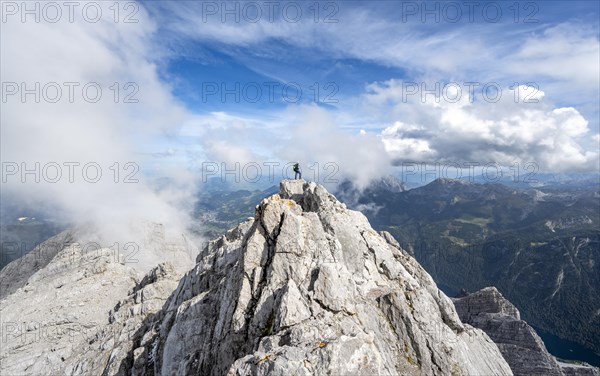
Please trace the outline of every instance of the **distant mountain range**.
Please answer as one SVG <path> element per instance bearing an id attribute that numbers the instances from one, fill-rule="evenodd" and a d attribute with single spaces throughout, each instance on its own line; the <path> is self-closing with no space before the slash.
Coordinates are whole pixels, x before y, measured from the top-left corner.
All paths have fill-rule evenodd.
<path id="1" fill-rule="evenodd" d="M 273 186 L 264 190 L 244 190 L 230 191 L 208 190 L 199 194 L 194 216 L 201 222 L 201 234 L 206 238 L 211 239 L 234 227 L 242 221 L 253 215 L 256 205 L 265 197 L 278 192 L 279 186 Z"/>

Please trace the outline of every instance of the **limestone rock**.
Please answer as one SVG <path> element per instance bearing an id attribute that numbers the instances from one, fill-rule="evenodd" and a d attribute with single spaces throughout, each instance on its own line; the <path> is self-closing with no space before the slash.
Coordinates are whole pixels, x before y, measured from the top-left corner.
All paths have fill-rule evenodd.
<path id="1" fill-rule="evenodd" d="M 472 294 L 466 294 L 462 297 L 453 299 L 457 311 L 462 321 L 486 332 L 497 345 L 510 366 L 515 375 L 595 375 L 599 371 L 593 367 L 582 365 L 571 365 L 564 363 L 558 363 L 554 357 L 549 354 L 543 342 L 532 327 L 520 319 L 520 314 L 516 307 L 501 295 L 495 287 L 488 287 Z"/>
<path id="2" fill-rule="evenodd" d="M 510 375 L 511 371 L 496 346 L 485 333 L 461 322 L 450 299 L 443 294 L 416 261 L 394 243 L 393 238 L 375 232 L 361 213 L 348 210 L 319 184 L 296 181 L 282 181 L 280 193 L 265 199 L 257 208 L 256 216 L 209 244 L 198 256 L 196 266 L 185 275 L 161 311 L 155 315 L 146 343 L 135 349 L 130 357 L 137 373 L 149 375 L 197 374 L 208 375 L 308 375 L 337 374 L 468 375 L 479 374 Z"/>
<path id="3" fill-rule="evenodd" d="M 47 266 L 58 253 L 66 248 L 74 242 L 73 234 L 68 231 L 63 231 L 37 246 L 30 252 L 15 260 L 7 265 L 0 274 L 0 299 L 4 298 L 26 284 L 28 279 L 36 272 Z"/>
<path id="4" fill-rule="evenodd" d="M 42 264 L 9 269 L 21 281 L 12 286 L 7 274 L 0 273 L 0 281 L 14 290 L 0 301 L 3 338 L 11 338 L 0 350 L 2 374 L 141 375 L 316 375 L 331 374 L 374 375 L 513 375 L 497 346 L 484 331 L 462 323 L 450 299 L 437 288 L 430 275 L 388 234 L 374 232 L 364 214 L 349 210 L 322 186 L 300 180 L 281 182 L 280 193 L 264 199 L 257 208 L 256 215 L 211 242 L 197 255 L 195 266 L 180 278 L 177 267 L 165 262 L 142 274 L 109 253 L 99 252 L 87 255 L 75 244 L 57 252 Z M 42 337 L 42 329 L 54 335 Z"/>
<path id="5" fill-rule="evenodd" d="M 19 282 L 20 287 L 0 301 L 0 316 L 3 342 L 0 351 L 0 361 L 2 365 L 2 374 L 11 375 L 24 374 L 33 375 L 69 373 L 85 345 L 99 334 L 108 324 L 108 311 L 135 285 L 138 275 L 134 270 L 105 252 L 86 252 L 77 245 L 71 245 L 57 253 L 44 267 L 38 270 L 29 270 L 20 268 L 24 282 Z"/>
<path id="6" fill-rule="evenodd" d="M 160 312 L 165 302 L 177 285 L 180 277 L 173 265 L 165 263 L 159 265 L 150 271 L 132 290 L 126 298 L 118 302 L 108 315 L 109 324 L 104 327 L 84 347 L 71 368 L 67 370 L 67 374 L 76 375 L 104 374 L 115 375 L 135 375 L 140 373 L 139 369 L 151 360 L 151 344 L 149 340 L 155 329 L 152 325 L 154 315 Z"/>
<path id="7" fill-rule="evenodd" d="M 600 369 L 587 364 L 575 364 L 560 362 L 558 362 L 559 367 L 560 366 L 561 370 L 565 376 L 600 376 Z"/>
<path id="8" fill-rule="evenodd" d="M 147 241 L 138 243 L 144 248 L 104 247 L 92 240 L 85 240 L 79 229 L 64 232 L 47 240 L 23 257 L 13 261 L 0 271 L 0 323 L 2 342 L 0 349 L 1 375 L 83 374 L 119 374 L 132 363 L 135 333 L 142 335 L 147 331 L 144 325 L 154 313 L 159 311 L 176 286 L 180 276 L 170 264 L 159 265 L 144 276 L 144 265 L 160 257 L 177 259 L 177 266 L 187 269 L 193 264 L 187 253 L 178 248 L 168 247 L 159 225 L 151 228 L 148 234 L 152 235 Z M 138 350 L 135 360 L 139 363 L 145 353 Z"/>

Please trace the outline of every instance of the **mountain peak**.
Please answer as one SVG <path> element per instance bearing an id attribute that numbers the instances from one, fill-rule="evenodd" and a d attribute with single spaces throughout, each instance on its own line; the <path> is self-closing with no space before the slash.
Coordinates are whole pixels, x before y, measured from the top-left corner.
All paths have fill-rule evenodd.
<path id="1" fill-rule="evenodd" d="M 452 184 L 463 185 L 469 185 L 473 184 L 469 182 L 462 179 L 456 179 L 450 178 L 440 177 L 431 182 L 430 184 L 441 185 L 448 185 Z"/>
<path id="2" fill-rule="evenodd" d="M 327 191 L 323 186 L 313 182 L 307 182 L 301 179 L 299 180 L 282 180 L 280 183 L 280 189 L 279 196 L 283 199 L 293 200 L 295 202 L 301 207 L 303 211 L 310 212 L 315 212 L 328 209 L 335 207 L 339 209 L 346 209 L 346 205 L 338 201 L 335 196 Z"/>
<path id="3" fill-rule="evenodd" d="M 69 338 L 58 339 L 53 354 L 36 353 L 31 347 L 11 354 L 11 373 L 23 373 L 22 360 L 47 358 L 53 373 L 86 374 L 188 375 L 243 375 L 400 374 L 404 375 L 477 374 L 512 375 L 511 370 L 497 347 L 483 331 L 462 323 L 451 300 L 438 289 L 430 275 L 386 232 L 376 233 L 362 213 L 349 210 L 321 185 L 303 180 L 283 180 L 279 192 L 260 201 L 254 216 L 208 244 L 197 257 L 195 266 L 177 283 L 170 267 L 163 266 L 150 273 L 131 289 L 121 288 L 122 299 L 108 313 L 97 309 L 98 322 L 105 314 L 107 323 L 91 339 L 68 345 Z M 51 287 L 56 301 L 70 301 L 70 288 Z M 3 316 L 9 310 L 15 317 L 19 313 L 18 302 L 13 299 L 14 305 L 3 307 Z M 28 287 L 27 294 L 35 294 L 36 285 Z M 101 286 L 99 276 L 90 282 Z M 107 287 L 100 295 L 110 295 Z M 52 361 L 63 356 L 65 361 Z"/>
<path id="4" fill-rule="evenodd" d="M 494 287 L 487 287 L 479 291 L 456 298 L 453 301 L 462 321 L 485 331 L 498 346 L 514 373 L 518 375 L 528 375 L 541 374 L 551 376 L 597 374 L 593 367 L 582 367 L 569 373 L 569 367 L 560 367 L 556 361 L 548 352 L 543 342 L 534 329 L 521 319 L 518 309 L 510 302 Z"/>
<path id="5" fill-rule="evenodd" d="M 138 365 L 147 374 L 204 374 L 208 375 L 317 374 L 438 374 L 442 370 L 453 370 L 459 374 L 486 374 L 509 375 L 511 371 L 498 349 L 483 332 L 461 323 L 450 299 L 440 292 L 431 278 L 415 260 L 402 250 L 389 234 L 374 231 L 363 213 L 349 210 L 321 185 L 301 180 L 283 180 L 280 185 L 280 192 L 264 199 L 257 207 L 255 216 L 208 245 L 198 257 L 196 267 L 184 277 L 151 327 L 160 328 L 153 336 L 145 336 L 148 345 L 135 351 L 141 354 L 152 353 L 152 360 L 137 359 Z"/>

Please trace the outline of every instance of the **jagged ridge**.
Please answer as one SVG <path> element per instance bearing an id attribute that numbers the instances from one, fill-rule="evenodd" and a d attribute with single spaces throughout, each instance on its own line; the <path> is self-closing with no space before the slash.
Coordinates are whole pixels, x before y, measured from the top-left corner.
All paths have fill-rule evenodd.
<path id="1" fill-rule="evenodd" d="M 597 368 L 587 365 L 576 365 L 557 362 L 555 358 L 549 354 L 543 342 L 532 327 L 520 318 L 520 313 L 514 305 L 502 296 L 495 287 L 487 287 L 477 292 L 453 299 L 457 311 L 462 321 L 485 331 L 498 346 L 516 376 L 529 376 L 533 375 L 546 376 L 581 375 L 600 376 L 600 372 Z"/>
<path id="2" fill-rule="evenodd" d="M 152 326 L 155 335 L 146 347 L 134 350 L 138 354 L 153 354 L 152 359 L 137 359 L 134 374 L 172 374 L 235 375 L 262 374 L 284 375 L 297 374 L 346 374 L 461 375 L 484 374 L 509 375 L 511 371 L 495 344 L 481 331 L 461 323 L 449 298 L 439 291 L 429 275 L 387 234 L 377 234 L 362 214 L 347 209 L 320 185 L 298 181 L 282 181 L 280 194 L 265 198 L 257 208 L 255 216 L 208 245 L 198 257 L 196 267 L 185 275 Z"/>

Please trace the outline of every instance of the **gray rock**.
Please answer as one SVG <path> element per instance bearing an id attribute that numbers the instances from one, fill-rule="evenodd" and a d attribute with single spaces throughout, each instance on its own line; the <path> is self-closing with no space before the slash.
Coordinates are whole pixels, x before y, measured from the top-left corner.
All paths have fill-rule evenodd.
<path id="1" fill-rule="evenodd" d="M 600 369 L 592 366 L 586 363 L 582 364 L 575 364 L 560 362 L 559 360 L 558 365 L 560 366 L 561 370 L 565 376 L 600 376 Z"/>
<path id="2" fill-rule="evenodd" d="M 25 283 L 0 301 L 0 316 L 3 342 L 0 351 L 0 361 L 3 375 L 21 375 L 64 374 L 69 372 L 77 358 L 82 355 L 81 350 L 108 325 L 108 311 L 135 285 L 138 275 L 134 270 L 113 257 L 108 252 L 86 252 L 74 243 L 57 253 L 45 266 L 29 275 L 32 271 L 23 268 Z"/>
<path id="3" fill-rule="evenodd" d="M 501 295 L 495 287 L 488 287 L 476 292 L 453 300 L 457 312 L 463 322 L 485 331 L 497 345 L 510 366 L 515 375 L 595 375 L 598 371 L 595 367 L 583 365 L 571 365 L 564 363 L 558 363 L 554 357 L 549 354 L 543 342 L 532 327 L 520 319 L 520 314 L 516 307 Z"/>
<path id="4" fill-rule="evenodd" d="M 483 331 L 462 323 L 450 299 L 438 289 L 429 274 L 387 234 L 374 232 L 364 214 L 347 209 L 320 185 L 298 181 L 282 181 L 280 193 L 264 199 L 257 208 L 256 215 L 209 243 L 197 256 L 195 266 L 180 279 L 176 265 L 161 264 L 144 274 L 101 251 L 86 258 L 76 244 L 59 251 L 43 266 L 18 271 L 25 283 L 0 301 L 3 336 L 12 340 L 0 350 L 2 374 L 141 375 L 311 375 L 334 374 L 371 375 L 513 375 L 497 346 Z M 37 328 L 28 326 L 33 321 L 57 334 L 50 339 L 26 341 Z M 60 330 L 82 328 L 92 329 L 82 335 L 69 335 Z M 28 325 L 8 327 L 4 324 L 22 323 Z"/>
<path id="5" fill-rule="evenodd" d="M 493 314 L 497 317 L 502 317 L 506 316 L 519 322 L 520 314 L 518 310 L 515 306 L 502 296 L 500 292 L 494 287 L 488 287 L 474 293 L 469 294 L 462 298 L 453 299 L 456 310 L 463 322 L 469 322 L 478 318 L 478 316 L 485 314 Z"/>
<path id="6" fill-rule="evenodd" d="M 41 244 L 29 254 L 8 264 L 0 273 L 1 298 L 0 303 L 0 323 L 2 342 L 0 349 L 0 374 L 7 375 L 73 374 L 77 375 L 100 374 L 105 370 L 109 374 L 122 373 L 121 365 L 133 364 L 135 336 L 144 334 L 147 330 L 142 324 L 160 309 L 177 285 L 180 275 L 175 272 L 176 267 L 188 269 L 193 263 L 182 246 L 168 247 L 160 225 L 148 226 L 147 240 L 139 243 L 142 247 L 137 254 L 126 248 L 101 248 L 97 242 L 83 239 L 90 229 L 66 231 Z M 144 266 L 159 258 L 176 259 L 175 266 L 160 265 L 144 275 Z M 145 353 L 142 348 L 135 353 L 135 363 L 139 364 Z"/>
<path id="7" fill-rule="evenodd" d="M 361 213 L 348 210 L 320 185 L 298 181 L 282 181 L 280 194 L 265 198 L 257 208 L 256 216 L 209 244 L 198 257 L 196 267 L 186 274 L 150 327 L 155 328 L 144 345 L 134 350 L 131 356 L 135 370 L 141 374 L 264 375 L 376 374 L 437 375 L 512 374 L 497 347 L 485 333 L 461 322 L 450 299 L 439 291 L 431 278 L 414 259 L 397 247 L 392 240 L 375 232 Z"/>
<path id="8" fill-rule="evenodd" d="M 26 284 L 28 279 L 36 272 L 46 267 L 55 256 L 74 242 L 72 233 L 68 231 L 63 231 L 40 244 L 31 251 L 10 263 L 4 268 L 0 274 L 0 299 L 2 299 Z"/>
<path id="9" fill-rule="evenodd" d="M 132 289 L 127 297 L 115 305 L 108 315 L 109 324 L 102 328 L 93 339 L 86 344 L 71 366 L 65 373 L 73 375 L 107 374 L 112 375 L 134 375 L 142 373 L 141 369 L 151 360 L 152 343 L 148 341 L 155 333 L 155 329 L 152 325 L 154 316 L 161 310 L 165 302 L 177 285 L 181 276 L 169 262 L 159 265 L 153 269 Z"/>

